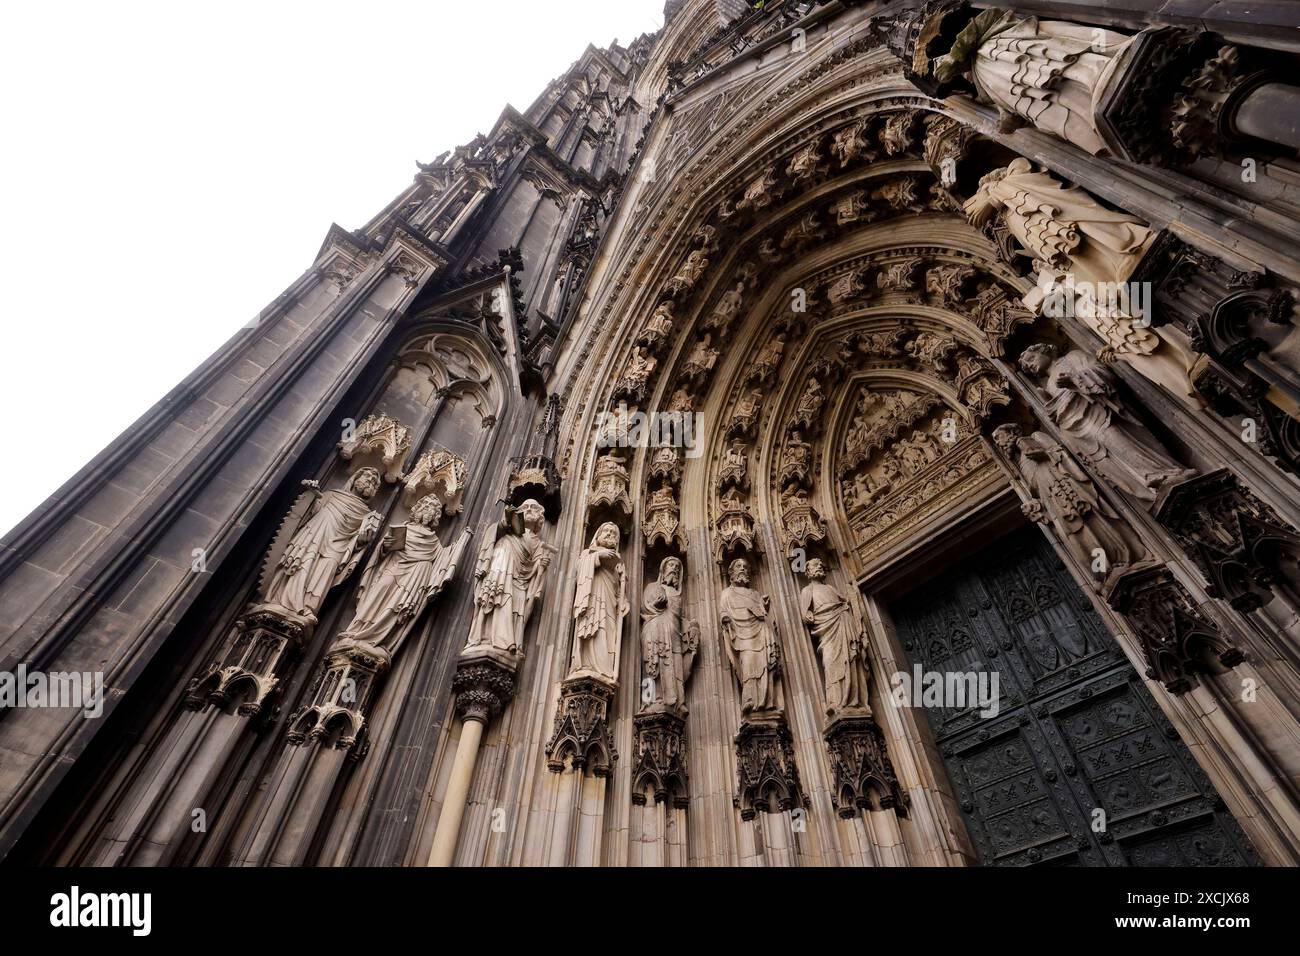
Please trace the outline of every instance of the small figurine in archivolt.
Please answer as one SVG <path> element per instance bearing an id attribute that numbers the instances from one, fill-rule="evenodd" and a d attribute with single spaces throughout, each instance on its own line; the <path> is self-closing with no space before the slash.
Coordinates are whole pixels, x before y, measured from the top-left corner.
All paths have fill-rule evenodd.
<path id="1" fill-rule="evenodd" d="M 582 552 L 578 563 L 574 610 L 575 616 L 569 677 L 596 676 L 609 683 L 617 683 L 619 658 L 623 621 L 629 609 L 626 593 L 626 569 L 620 553 L 620 530 L 613 522 L 605 522 L 597 528 L 588 547 Z"/>
<path id="2" fill-rule="evenodd" d="M 334 648 L 354 647 L 386 662 L 396 655 L 419 614 L 441 591 L 452 576 L 472 532 L 466 528 L 453 546 L 443 546 L 435 529 L 443 514 L 443 503 L 436 495 L 428 494 L 415 504 L 406 523 L 391 527 L 363 575 L 358 592 L 356 612 L 352 621 L 335 641 Z"/>
<path id="3" fill-rule="evenodd" d="M 540 534 L 545 521 L 544 507 L 534 499 L 527 499 L 517 508 L 507 504 L 504 517 L 482 543 L 476 567 L 475 612 L 462 656 L 472 656 L 480 652 L 499 652 L 512 657 L 522 656 L 525 630 L 532 613 L 544 590 L 545 578 L 556 548 L 541 539 Z"/>

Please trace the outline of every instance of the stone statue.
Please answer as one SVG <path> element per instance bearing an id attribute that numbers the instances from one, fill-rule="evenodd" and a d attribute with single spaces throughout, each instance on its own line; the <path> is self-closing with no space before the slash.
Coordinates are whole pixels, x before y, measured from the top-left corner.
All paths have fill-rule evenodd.
<path id="1" fill-rule="evenodd" d="M 1030 346 L 1019 359 L 1020 368 L 1034 378 L 1046 377 L 1040 391 L 1048 410 L 1070 449 L 1114 487 L 1143 501 L 1154 501 L 1165 482 L 1189 479 L 1195 472 L 1182 466 L 1170 456 L 1160 441 L 1125 407 L 1119 397 L 1116 376 L 1104 364 L 1081 350 L 1072 350 L 1059 358 L 1055 347 L 1047 343 Z"/>
<path id="2" fill-rule="evenodd" d="M 1073 273 L 1076 282 L 1119 283 L 1130 277 L 1155 234 L 1136 217 L 1104 208 L 1091 195 L 1077 186 L 1065 187 L 1050 172 L 1034 170 L 1028 160 L 1020 158 L 982 178 L 977 191 L 964 205 L 965 216 L 973 225 L 982 226 L 1000 214 L 1013 235 L 1028 252 L 1051 267 Z"/>
<path id="3" fill-rule="evenodd" d="M 569 677 L 595 676 L 613 684 L 617 681 L 619 654 L 623 621 L 629 609 L 626 594 L 626 569 L 619 552 L 620 532 L 614 522 L 605 522 L 597 528 L 588 547 L 579 558 L 574 606 L 575 620 Z"/>
<path id="4" fill-rule="evenodd" d="M 532 612 L 544 589 L 545 577 L 556 548 L 539 538 L 545 519 L 544 507 L 534 499 L 527 499 L 517 510 L 507 505 L 504 517 L 482 544 L 476 566 L 475 613 L 471 623 L 465 652 L 478 649 L 500 651 L 510 655 L 522 655 L 524 632 Z"/>
<path id="5" fill-rule="evenodd" d="M 689 679 L 698 646 L 698 626 L 692 621 L 683 629 L 681 594 L 683 564 L 679 558 L 669 556 L 660 563 L 658 580 L 647 585 L 643 593 L 641 638 L 642 644 L 643 711 L 658 708 L 684 708 L 684 684 Z"/>
<path id="6" fill-rule="evenodd" d="M 1063 21 L 1043 20 L 994 9 L 981 12 L 959 33 L 948 53 L 935 61 L 933 75 L 942 83 L 950 82 L 967 69 L 980 96 L 992 104 L 1070 142 L 1095 155 L 1107 149 L 1094 121 L 1094 105 L 1108 82 L 1131 38 L 1119 33 Z"/>
<path id="7" fill-rule="evenodd" d="M 758 712 L 781 712 L 784 705 L 780 677 L 780 649 L 774 625 L 768 618 L 770 599 L 749 586 L 750 574 L 748 561 L 738 557 L 728 565 L 729 586 L 723 590 L 720 599 L 721 622 L 723 643 L 734 674 L 741 685 L 741 708 L 743 716 Z"/>
<path id="8" fill-rule="evenodd" d="M 368 466 L 359 469 L 350 477 L 345 487 L 321 492 L 317 481 L 304 481 L 308 492 L 294 508 L 305 508 L 302 520 L 277 559 L 274 548 L 268 558 L 269 580 L 262 590 L 264 605 L 289 612 L 292 616 L 314 622 L 327 592 L 351 574 L 382 521 L 382 516 L 369 508 L 368 503 L 380 487 L 380 475 L 377 469 Z"/>
<path id="9" fill-rule="evenodd" d="M 1038 430 L 1025 437 L 1017 424 L 1003 424 L 993 431 L 993 440 L 1011 465 L 1019 471 L 1033 499 L 1021 507 L 1028 518 L 1040 523 L 1049 522 L 1056 528 L 1060 540 L 1084 567 L 1094 568 L 1099 548 L 1105 559 L 1105 568 L 1122 567 L 1136 563 L 1147 555 L 1146 549 L 1127 523 L 1108 504 L 1084 472 L 1049 436 Z"/>
<path id="10" fill-rule="evenodd" d="M 453 573 L 457 562 L 471 533 L 466 529 L 453 547 L 443 547 L 435 530 L 443 515 L 443 504 L 435 494 L 429 494 L 421 498 L 412 509 L 407 523 L 390 528 L 377 555 L 364 572 L 358 591 L 357 606 L 353 620 L 335 641 L 335 647 L 358 647 L 379 658 L 390 659 L 395 655 L 415 619 L 431 599 L 439 593 Z"/>
<path id="11" fill-rule="evenodd" d="M 869 665 L 867 660 L 868 646 L 865 633 L 848 602 L 831 586 L 825 583 L 826 572 L 823 562 L 816 557 L 807 562 L 805 573 L 808 582 L 799 593 L 802 619 L 816 640 L 823 667 L 828 717 L 848 708 L 869 710 L 868 698 Z"/>

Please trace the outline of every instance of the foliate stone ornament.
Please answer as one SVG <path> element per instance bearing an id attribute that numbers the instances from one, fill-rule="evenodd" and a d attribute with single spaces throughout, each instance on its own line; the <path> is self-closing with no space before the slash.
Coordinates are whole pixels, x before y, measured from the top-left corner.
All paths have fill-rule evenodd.
<path id="1" fill-rule="evenodd" d="M 1016 424 L 1004 424 L 995 429 L 992 436 L 995 444 L 1012 467 L 1022 476 L 1029 498 L 1022 506 L 1023 513 L 1032 520 L 1055 528 L 1058 538 L 1083 569 L 1094 569 L 1098 552 L 1105 557 L 1105 573 L 1099 576 L 1093 571 L 1094 588 L 1102 588 L 1130 567 L 1148 561 L 1149 551 L 1126 521 L 1113 509 L 1071 457 L 1045 433 L 1038 430 L 1025 437 Z"/>
<path id="2" fill-rule="evenodd" d="M 545 522 L 545 510 L 538 501 L 529 498 L 517 509 L 508 505 L 500 522 L 485 532 L 474 572 L 476 580 L 474 610 L 466 644 L 459 653 L 462 659 L 484 656 L 501 656 L 502 661 L 513 665 L 523 655 L 525 629 L 543 592 L 550 563 L 557 549 L 540 538 Z"/>
<path id="3" fill-rule="evenodd" d="M 889 116 L 879 133 L 879 139 L 887 155 L 897 155 L 907 152 L 913 145 L 915 130 L 919 116 L 915 110 L 903 110 Z"/>
<path id="4" fill-rule="evenodd" d="M 568 681 L 583 677 L 594 677 L 613 686 L 617 684 L 619 658 L 624 618 L 629 610 L 626 592 L 626 570 L 619 550 L 621 537 L 618 525 L 606 521 L 597 528 L 588 547 L 580 554 L 573 608 L 574 616 L 573 637 Z"/>
<path id="5" fill-rule="evenodd" d="M 807 562 L 805 573 L 807 583 L 800 591 L 800 610 L 802 619 L 815 641 L 822 664 L 828 716 L 847 710 L 853 710 L 869 716 L 868 688 L 869 684 L 869 646 L 864 628 L 850 605 L 835 588 L 825 582 L 826 570 L 821 559 L 813 558 Z"/>
<path id="6" fill-rule="evenodd" d="M 400 479 L 405 456 L 411 446 L 410 430 L 395 419 L 383 414 L 372 414 L 363 419 L 355 428 L 350 438 L 339 441 L 338 446 L 341 456 L 346 460 L 351 460 L 360 452 L 364 457 L 369 453 L 373 453 L 385 468 L 384 476 L 390 483 Z"/>
<path id="7" fill-rule="evenodd" d="M 1195 472 L 1178 463 L 1154 434 L 1127 409 L 1114 373 L 1098 360 L 1076 348 L 1059 357 L 1056 348 L 1048 343 L 1028 347 L 1020 358 L 1020 366 L 1031 378 L 1044 380 L 1040 390 L 1047 409 L 1071 451 L 1113 487 L 1142 501 L 1154 501 L 1163 485 L 1190 478 Z"/>
<path id="8" fill-rule="evenodd" d="M 485 724 L 505 707 L 515 691 L 514 670 L 491 658 L 459 660 L 452 684 L 456 713 L 461 720 L 478 720 Z"/>
<path id="9" fill-rule="evenodd" d="M 318 482 L 311 480 L 302 482 L 305 488 L 282 523 L 265 559 L 259 585 L 259 595 L 262 607 L 280 614 L 290 621 L 312 625 L 328 591 L 343 581 L 356 569 L 365 548 L 380 527 L 382 516 L 369 508 L 368 503 L 381 486 L 378 469 L 366 466 L 353 473 L 344 488 L 320 491 Z"/>
<path id="10" fill-rule="evenodd" d="M 820 138 L 799 149 L 792 158 L 786 169 L 787 175 L 797 184 L 806 181 L 814 181 L 824 176 L 828 171 L 828 167 L 823 158 Z"/>
<path id="11" fill-rule="evenodd" d="M 741 688 L 741 715 L 780 714 L 785 709 L 781 680 L 781 649 L 774 622 L 769 619 L 770 598 L 749 586 L 750 580 L 750 565 L 745 558 L 736 558 L 727 565 L 728 586 L 723 590 L 719 600 L 722 641 L 734 675 Z"/>
<path id="12" fill-rule="evenodd" d="M 917 290 L 916 274 L 922 263 L 919 256 L 891 263 L 882 269 L 876 276 L 877 287 L 883 292 L 908 292 Z"/>
<path id="13" fill-rule="evenodd" d="M 832 138 L 831 152 L 842 168 L 855 164 L 859 160 L 875 160 L 877 153 L 869 136 L 869 121 L 861 120 L 835 131 Z"/>
<path id="14" fill-rule="evenodd" d="M 617 451 L 611 450 L 598 458 L 594 467 L 591 490 L 588 496 L 588 506 L 593 509 L 607 507 L 615 508 L 629 516 L 633 510 L 630 494 L 630 477 L 623 458 Z"/>

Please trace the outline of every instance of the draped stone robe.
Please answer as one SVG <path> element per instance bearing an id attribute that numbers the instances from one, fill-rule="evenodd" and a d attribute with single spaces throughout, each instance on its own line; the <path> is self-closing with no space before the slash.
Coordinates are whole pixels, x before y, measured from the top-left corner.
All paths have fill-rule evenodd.
<path id="1" fill-rule="evenodd" d="M 433 595 L 440 591 L 453 570 L 456 560 L 465 540 L 464 534 L 455 547 L 443 547 L 435 530 L 411 522 L 389 530 L 384 543 L 384 554 L 367 568 L 361 580 L 355 616 L 336 643 L 355 643 L 376 647 L 394 656 L 410 629 L 410 625 Z"/>
<path id="2" fill-rule="evenodd" d="M 521 652 L 527 611 L 542 591 L 545 571 L 553 549 L 529 528 L 521 534 L 501 533 L 495 542 L 486 542 L 476 570 L 479 580 L 475 595 L 476 612 L 471 623 L 466 648 L 487 647 L 513 654 Z"/>
<path id="3" fill-rule="evenodd" d="M 643 593 L 641 634 L 643 677 L 653 680 L 654 693 L 653 700 L 647 703 L 678 707 L 684 704 L 685 670 L 682 645 L 682 600 L 680 590 L 656 581 L 646 586 Z"/>
<path id="4" fill-rule="evenodd" d="M 1095 358 L 1076 348 L 1052 363 L 1043 389 L 1046 405 L 1068 445 L 1103 477 L 1117 488 L 1142 500 L 1155 500 L 1158 490 L 1166 481 L 1186 477 L 1191 473 L 1168 455 L 1157 438 L 1121 404 L 1116 394 L 1114 373 Z"/>
<path id="5" fill-rule="evenodd" d="M 368 502 L 350 490 L 333 489 L 322 492 L 313 505 L 306 521 L 293 536 L 281 557 L 263 596 L 267 604 L 282 607 L 300 616 L 315 618 L 329 590 L 338 584 L 352 572 L 361 556 L 361 540 L 363 527 L 371 510 Z"/>
<path id="6" fill-rule="evenodd" d="M 622 621 L 628 610 L 626 595 L 626 571 L 618 551 L 593 545 L 582 552 L 578 564 L 574 632 L 570 671 L 571 676 L 580 672 L 595 674 L 611 682 L 617 682 Z"/>
<path id="7" fill-rule="evenodd" d="M 732 585 L 724 589 L 720 598 L 720 610 L 724 625 L 724 638 L 731 661 L 742 687 L 741 713 L 783 709 L 783 701 L 779 678 L 779 646 L 773 625 L 768 618 L 768 612 L 763 595 L 753 588 Z"/>
<path id="8" fill-rule="evenodd" d="M 823 666 L 828 712 L 835 712 L 845 708 L 864 708 L 868 706 L 868 671 L 864 651 L 863 633 L 849 604 L 834 588 L 821 581 L 811 581 L 801 589 L 801 613 L 817 643 Z"/>

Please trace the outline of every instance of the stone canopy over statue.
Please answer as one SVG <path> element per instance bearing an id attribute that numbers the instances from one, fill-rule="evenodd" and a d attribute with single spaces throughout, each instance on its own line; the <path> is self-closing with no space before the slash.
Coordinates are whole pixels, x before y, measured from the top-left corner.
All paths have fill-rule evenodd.
<path id="1" fill-rule="evenodd" d="M 317 481 L 304 481 L 305 491 L 294 505 L 266 559 L 261 594 L 263 608 L 313 624 L 328 592 L 352 573 L 380 525 L 383 516 L 371 510 L 368 503 L 380 488 L 380 474 L 374 467 L 362 467 L 352 474 L 344 488 L 321 491 Z M 282 537 L 291 534 L 286 542 Z"/>
<path id="2" fill-rule="evenodd" d="M 504 655 L 509 659 L 522 656 L 525 628 L 544 589 L 545 579 L 555 548 L 539 538 L 545 519 L 544 507 L 534 499 L 527 499 L 517 509 L 507 506 L 505 516 L 482 543 L 475 570 L 475 610 L 462 658 L 483 653 Z"/>
<path id="3" fill-rule="evenodd" d="M 396 655 L 420 612 L 443 588 L 452 575 L 471 532 L 466 529 L 453 547 L 442 546 L 435 529 L 443 514 L 443 504 L 436 495 L 430 494 L 420 499 L 412 509 L 408 522 L 389 529 L 379 550 L 364 573 L 358 591 L 356 611 L 352 621 L 335 641 L 334 648 L 357 648 L 386 662 Z"/>
<path id="4" fill-rule="evenodd" d="M 623 621 L 629 609 L 626 593 L 626 570 L 620 554 L 620 531 L 613 522 L 605 522 L 597 528 L 588 547 L 582 553 L 578 562 L 574 609 L 575 614 L 569 678 L 593 676 L 612 684 L 617 682 L 619 658 Z"/>
<path id="5" fill-rule="evenodd" d="M 719 601 L 723 645 L 733 672 L 741 687 L 741 711 L 744 716 L 781 713 L 785 707 L 780 677 L 781 663 L 780 647 L 774 624 L 769 617 L 770 599 L 749 586 L 750 578 L 749 562 L 738 557 L 728 565 L 728 586 L 723 591 Z"/>

